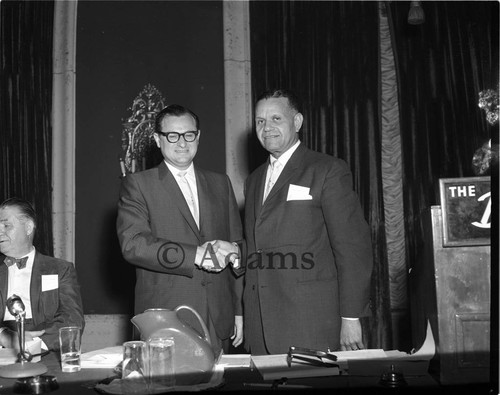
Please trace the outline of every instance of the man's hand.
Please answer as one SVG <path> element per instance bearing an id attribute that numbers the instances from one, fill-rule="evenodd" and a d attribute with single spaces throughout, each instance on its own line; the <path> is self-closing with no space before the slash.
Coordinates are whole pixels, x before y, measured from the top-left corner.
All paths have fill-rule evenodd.
<path id="1" fill-rule="evenodd" d="M 11 330 L 7 328 L 4 328 L 0 334 L 0 344 L 2 347 L 9 348 L 19 348 L 19 343 L 17 335 L 17 332 Z"/>
<path id="2" fill-rule="evenodd" d="M 209 272 L 220 272 L 226 267 L 229 262 L 235 261 L 238 256 L 238 248 L 231 243 L 226 241 L 214 240 L 205 243 L 201 246 L 198 247 L 195 260 L 195 264 L 200 268 Z"/>
<path id="3" fill-rule="evenodd" d="M 6 329 L 0 333 L 0 345 L 6 348 L 12 348 L 18 351 L 20 350 L 19 344 L 19 340 L 17 332 L 9 329 Z M 39 337 L 45 333 L 45 329 L 40 331 L 25 331 L 25 342 L 32 341 L 35 337 Z"/>
<path id="4" fill-rule="evenodd" d="M 233 340 L 232 345 L 235 347 L 237 347 L 242 343 L 243 339 L 243 316 L 235 316 L 234 331 L 233 335 L 231 336 L 231 340 Z"/>
<path id="5" fill-rule="evenodd" d="M 362 333 L 361 324 L 359 319 L 353 320 L 349 320 L 342 318 L 340 338 L 340 346 L 341 351 L 360 350 L 365 348 L 362 339 Z"/>
<path id="6" fill-rule="evenodd" d="M 218 244 L 214 239 L 213 241 L 205 242 L 202 246 L 198 246 L 195 261 L 195 265 L 204 270 L 210 272 L 218 272 L 222 271 L 226 267 L 226 263 L 223 256 L 217 252 L 218 250 Z"/>
<path id="7" fill-rule="evenodd" d="M 214 249 L 217 248 L 217 254 L 224 257 L 225 264 L 223 265 L 226 266 L 229 262 L 236 270 L 239 266 L 239 247 L 230 242 L 221 240 L 217 240 L 214 245 Z"/>

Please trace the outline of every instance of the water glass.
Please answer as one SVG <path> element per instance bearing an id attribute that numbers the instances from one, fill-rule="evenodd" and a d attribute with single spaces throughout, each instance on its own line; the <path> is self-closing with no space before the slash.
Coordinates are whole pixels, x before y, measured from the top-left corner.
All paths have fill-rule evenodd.
<path id="1" fill-rule="evenodd" d="M 62 372 L 77 372 L 81 370 L 81 362 L 80 358 L 81 354 L 81 328 L 74 326 L 62 327 L 59 330 L 59 338 Z"/>
<path id="2" fill-rule="evenodd" d="M 121 383 L 122 393 L 128 395 L 141 394 L 141 395 L 149 392 L 149 387 L 148 382 L 149 372 L 148 355 L 147 344 L 143 341 L 130 341 L 123 344 L 122 378 Z"/>
<path id="3" fill-rule="evenodd" d="M 159 390 L 174 387 L 175 383 L 174 360 L 175 343 L 173 337 L 168 337 L 164 338 L 152 338 L 147 341 L 148 346 L 150 369 L 150 388 L 155 392 Z"/>

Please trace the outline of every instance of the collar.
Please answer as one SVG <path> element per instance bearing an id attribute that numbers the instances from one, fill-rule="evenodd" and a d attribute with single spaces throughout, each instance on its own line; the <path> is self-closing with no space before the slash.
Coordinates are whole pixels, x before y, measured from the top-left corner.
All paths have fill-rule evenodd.
<path id="1" fill-rule="evenodd" d="M 30 252 L 19 257 L 12 257 L 16 259 L 21 259 L 27 257 L 29 258 L 27 259 L 34 259 L 35 254 L 36 252 L 36 248 L 33 246 L 32 245 Z"/>
<path id="2" fill-rule="evenodd" d="M 273 165 L 275 161 L 277 161 L 282 165 L 283 169 L 293 154 L 299 146 L 301 142 L 299 139 L 295 144 L 282 154 L 279 158 L 275 158 L 274 156 L 270 155 L 269 157 L 269 161 L 270 165 Z"/>
<path id="3" fill-rule="evenodd" d="M 178 173 L 182 171 L 186 171 L 186 177 L 190 178 L 194 180 L 195 180 L 195 174 L 193 161 L 186 170 L 181 170 L 172 165 L 165 161 L 164 162 L 167 166 L 169 170 L 175 178 L 178 178 Z"/>
<path id="4" fill-rule="evenodd" d="M 22 267 L 24 268 L 28 268 L 30 271 L 32 267 L 34 262 L 34 258 L 36 253 L 36 249 L 33 245 L 31 251 L 27 254 L 25 254 L 22 256 L 18 258 L 14 258 L 16 259 L 20 259 L 27 258 L 26 264 L 27 265 Z M 11 270 L 16 270 L 14 269 L 18 267 L 15 265 L 12 266 L 13 269 Z"/>

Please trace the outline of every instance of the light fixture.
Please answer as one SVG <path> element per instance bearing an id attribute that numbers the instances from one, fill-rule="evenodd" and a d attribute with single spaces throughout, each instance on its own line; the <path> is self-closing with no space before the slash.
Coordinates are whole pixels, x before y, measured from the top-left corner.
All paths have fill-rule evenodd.
<path id="1" fill-rule="evenodd" d="M 425 22 L 425 16 L 421 1 L 411 1 L 410 3 L 410 7 L 408 15 L 408 23 L 413 25 L 417 25 L 422 24 Z"/>

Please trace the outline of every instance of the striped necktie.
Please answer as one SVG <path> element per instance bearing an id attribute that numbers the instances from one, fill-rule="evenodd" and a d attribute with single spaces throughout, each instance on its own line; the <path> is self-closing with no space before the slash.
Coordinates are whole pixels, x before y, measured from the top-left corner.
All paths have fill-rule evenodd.
<path id="1" fill-rule="evenodd" d="M 198 207 L 197 207 L 193 192 L 186 177 L 187 171 L 182 171 L 178 173 L 180 183 L 181 191 L 182 191 L 189 208 L 196 223 L 199 229 L 199 218 Z"/>
<path id="2" fill-rule="evenodd" d="M 282 165 L 281 164 L 278 160 L 273 161 L 270 166 L 271 167 L 270 174 L 265 190 L 264 194 L 263 201 L 264 202 L 272 189 L 277 180 L 279 176 L 279 171 Z"/>

